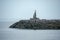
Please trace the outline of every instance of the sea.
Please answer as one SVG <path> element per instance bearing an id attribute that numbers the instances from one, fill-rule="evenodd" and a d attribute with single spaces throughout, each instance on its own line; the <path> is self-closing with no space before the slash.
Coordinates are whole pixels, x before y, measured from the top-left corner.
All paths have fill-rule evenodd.
<path id="1" fill-rule="evenodd" d="M 33 30 L 21 29 L 16 29 L 10 28 L 8 27 L 14 23 L 16 22 L 0 22 L 0 40 L 60 40 L 60 30 Z"/>

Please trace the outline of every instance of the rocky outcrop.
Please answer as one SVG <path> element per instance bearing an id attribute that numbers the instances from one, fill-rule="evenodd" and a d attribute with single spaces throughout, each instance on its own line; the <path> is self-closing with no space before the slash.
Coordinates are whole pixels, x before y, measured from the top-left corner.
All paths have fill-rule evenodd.
<path id="1" fill-rule="evenodd" d="M 42 19 L 42 20 L 36 17 L 36 11 L 35 11 L 32 19 L 31 17 L 30 20 L 21 20 L 18 22 L 17 22 L 10 26 L 10 28 L 14 28 L 23 29 L 60 29 L 60 20 L 50 20 Z"/>
<path id="2" fill-rule="evenodd" d="M 22 20 L 18 22 L 17 22 L 10 26 L 10 28 L 14 28 L 23 29 L 60 29 L 60 20 L 42 20 L 38 21 L 26 20 Z"/>

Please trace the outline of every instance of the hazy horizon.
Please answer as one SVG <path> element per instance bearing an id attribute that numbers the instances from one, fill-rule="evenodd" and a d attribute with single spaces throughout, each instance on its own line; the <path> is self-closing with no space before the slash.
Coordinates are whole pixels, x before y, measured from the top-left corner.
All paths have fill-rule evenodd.
<path id="1" fill-rule="evenodd" d="M 1 22 L 6 21 L 18 21 L 19 20 L 32 18 L 35 10 L 36 10 L 37 17 L 41 19 L 60 19 L 60 0 L 0 0 L 0 4 L 1 2 L 0 6 L 1 10 L 0 8 L 1 12 L 0 13 L 0 21 L 3 21 Z"/>
<path id="2" fill-rule="evenodd" d="M 18 21 L 23 19 L 26 20 L 24 19 L 29 19 L 33 17 L 34 11 L 36 10 L 37 17 L 41 19 L 60 19 L 60 0 L 0 0 L 0 40 L 60 40 L 60 30 L 19 30 L 13 29 L 11 28 L 10 30 L 9 26 Z"/>

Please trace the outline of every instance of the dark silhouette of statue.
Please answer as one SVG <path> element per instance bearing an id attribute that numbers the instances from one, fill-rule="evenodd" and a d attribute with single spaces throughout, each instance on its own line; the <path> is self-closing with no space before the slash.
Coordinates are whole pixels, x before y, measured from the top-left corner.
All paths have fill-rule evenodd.
<path id="1" fill-rule="evenodd" d="M 33 16 L 33 19 L 36 19 L 36 9 Z"/>

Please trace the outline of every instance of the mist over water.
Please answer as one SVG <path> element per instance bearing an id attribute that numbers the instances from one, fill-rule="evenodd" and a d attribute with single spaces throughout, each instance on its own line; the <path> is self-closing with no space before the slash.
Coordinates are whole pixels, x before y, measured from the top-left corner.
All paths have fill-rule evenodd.
<path id="1" fill-rule="evenodd" d="M 37 10 L 37 17 L 41 19 L 60 19 L 60 0 L 1 0 L 0 4 L 1 2 L 0 9 L 1 7 L 0 11 L 1 9 L 0 16 L 0 40 L 60 40 L 60 30 L 25 30 L 19 29 L 21 30 L 18 29 L 14 29 L 8 27 L 14 23 L 16 22 L 9 22 L 10 21 L 17 21 L 23 19 L 27 19 L 32 18 L 34 11 Z M 5 23 L 5 21 L 6 21 L 6 22 Z M 7 22 L 7 21 L 8 21 L 8 22 Z"/>
<path id="2" fill-rule="evenodd" d="M 28 30 L 18 29 L 13 29 L 8 27 L 14 23 L 15 22 L 0 22 L 0 40 L 60 40 L 59 36 L 60 38 L 60 30 Z"/>

